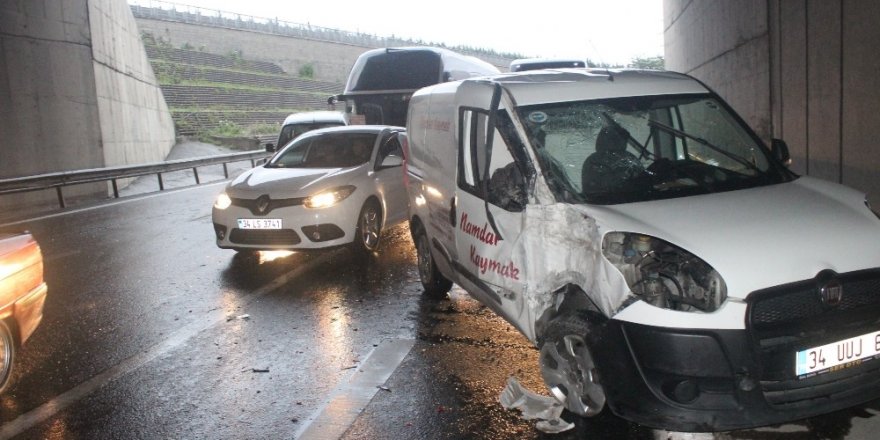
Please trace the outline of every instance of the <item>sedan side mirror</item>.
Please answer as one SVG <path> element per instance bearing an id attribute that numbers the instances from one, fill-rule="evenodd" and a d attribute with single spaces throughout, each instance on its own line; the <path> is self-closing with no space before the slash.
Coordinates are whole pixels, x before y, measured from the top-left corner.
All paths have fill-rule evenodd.
<path id="1" fill-rule="evenodd" d="M 382 169 L 402 166 L 404 160 L 399 156 L 392 154 L 390 154 L 383 159 L 380 165 L 381 170 Z"/>
<path id="2" fill-rule="evenodd" d="M 785 141 L 781 139 L 774 138 L 771 142 L 771 152 L 776 159 L 780 161 L 783 165 L 787 167 L 791 165 L 792 161 L 789 150 Z"/>
<path id="3" fill-rule="evenodd" d="M 267 143 L 265 147 L 266 152 L 272 153 L 275 152 L 276 149 L 274 144 L 272 143 Z"/>

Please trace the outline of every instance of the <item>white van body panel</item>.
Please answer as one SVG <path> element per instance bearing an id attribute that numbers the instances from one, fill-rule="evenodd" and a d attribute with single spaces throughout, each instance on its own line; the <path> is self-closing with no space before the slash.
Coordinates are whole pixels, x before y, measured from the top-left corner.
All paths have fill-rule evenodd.
<path id="1" fill-rule="evenodd" d="M 809 177 L 801 177 L 792 182 L 770 186 L 697 196 L 600 207 L 590 206 L 582 209 L 610 230 L 639 233 L 662 239 L 697 255 L 718 271 L 726 282 L 728 298 L 745 299 L 752 291 L 814 277 L 822 270 L 829 269 L 839 273 L 880 266 L 880 246 L 864 246 L 864 242 L 880 243 L 878 219 L 865 209 L 864 195 L 845 187 Z"/>
<path id="2" fill-rule="evenodd" d="M 824 349 L 836 346 L 837 361 L 851 359 L 845 346 L 867 334 L 880 341 L 875 312 L 880 308 L 875 286 L 880 278 L 880 217 L 866 206 L 864 194 L 844 186 L 794 174 L 785 169 L 786 147 L 778 142 L 769 150 L 724 102 L 697 80 L 675 73 L 567 69 L 508 74 L 425 87 L 413 95 L 408 114 L 407 188 L 411 229 L 418 243 L 420 279 L 428 292 L 437 271 L 503 317 L 539 347 L 541 372 L 550 389 L 570 410 L 606 404 L 620 416 L 653 427 L 691 432 L 718 431 L 796 420 L 858 404 L 880 396 L 878 360 L 864 357 L 846 364 L 825 365 Z M 589 183 L 602 169 L 588 167 L 599 154 L 633 157 L 625 171 L 638 170 L 636 176 L 624 176 L 619 192 Z M 560 397 L 560 382 L 566 390 L 589 395 L 570 405 L 572 392 Z M 583 375 L 583 352 L 599 375 Z M 493 114 L 488 110 L 497 91 L 500 109 L 516 110 Z M 624 141 L 622 150 L 602 136 L 616 133 Z M 434 265 L 422 265 L 426 240 Z M 578 359 L 570 366 L 561 351 Z"/>
<path id="3" fill-rule="evenodd" d="M 697 196 L 612 205 L 568 205 L 542 196 L 547 185 L 539 175 L 533 200 L 523 213 L 521 231 L 509 258 L 528 277 L 522 285 L 507 284 L 500 278 L 493 283 L 515 295 L 523 295 L 527 306 L 510 319 L 529 338 L 535 340 L 535 320 L 554 304 L 552 292 L 572 282 L 582 288 L 607 317 L 665 327 L 741 329 L 745 327 L 745 299 L 752 291 L 814 277 L 822 269 L 844 272 L 880 266 L 880 247 L 863 247 L 863 241 L 880 242 L 880 221 L 864 208 L 864 194 L 842 186 L 806 177 L 785 184 Z M 446 261 L 455 257 L 455 240 L 450 209 L 456 190 L 459 109 L 488 107 L 493 90 L 488 80 L 474 79 L 425 88 L 414 94 L 410 104 L 409 127 L 410 150 L 409 155 L 411 217 L 419 217 L 442 250 L 431 247 L 444 274 L 454 282 L 468 284 Z M 643 234 L 664 240 L 701 258 L 718 271 L 727 284 L 728 302 L 712 313 L 663 310 L 642 302 L 631 302 L 633 295 L 620 272 L 602 256 L 602 237 L 616 231 Z M 491 79 L 503 84 L 517 105 L 521 105 L 645 95 L 708 93 L 702 84 L 682 75 L 665 73 L 623 72 L 598 73 L 577 69 L 502 75 Z M 830 227 L 847 234 L 834 234 Z M 773 242 L 774 246 L 754 246 Z M 456 212 L 457 222 L 463 213 Z"/>
<path id="4" fill-rule="evenodd" d="M 282 125 L 283 126 L 294 124 L 328 123 L 339 123 L 342 125 L 346 125 L 346 121 L 342 112 L 334 111 L 310 111 L 306 112 L 294 113 L 287 116 Z"/>
<path id="5" fill-rule="evenodd" d="M 544 103 L 589 100 L 631 96 L 698 93 L 705 93 L 709 91 L 700 83 L 681 75 L 662 72 L 647 73 L 636 71 L 612 71 L 599 72 L 583 69 L 561 69 L 549 71 L 534 71 L 523 73 L 501 75 L 493 79 L 503 84 L 511 93 L 516 102 L 520 106 Z"/>

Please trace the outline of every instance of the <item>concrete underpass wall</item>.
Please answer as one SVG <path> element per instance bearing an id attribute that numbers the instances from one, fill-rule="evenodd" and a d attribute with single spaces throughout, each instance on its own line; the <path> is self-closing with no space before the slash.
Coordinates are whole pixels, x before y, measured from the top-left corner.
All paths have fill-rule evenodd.
<path id="1" fill-rule="evenodd" d="M 38 174 L 163 160 L 174 143 L 174 128 L 149 64 L 131 12 L 125 0 L 1 0 L 0 5 L 0 145 L 0 179 Z M 2 209 L 25 205 L 36 205 L 55 201 L 54 191 L 43 191 L 0 197 Z M 106 194 L 106 184 L 90 184 L 65 189 L 65 195 Z"/>
<path id="2" fill-rule="evenodd" d="M 163 161 L 175 143 L 174 124 L 144 49 L 139 30 L 126 0 L 89 0 L 89 17 L 91 26 L 96 90 L 98 98 L 104 153 L 104 166 L 136 164 Z"/>
<path id="3" fill-rule="evenodd" d="M 73 0 L 61 2 L 54 0 L 2 0 L 0 4 L 0 178 L 18 177 L 50 172 L 99 167 L 103 165 L 102 143 L 88 15 L 87 0 Z M 34 192 L 21 195 L 0 197 L 0 209 L 5 210 L 26 202 L 41 203 L 56 200 L 53 192 Z M 91 185 L 84 188 L 71 189 L 71 194 L 96 191 L 104 186 Z"/>
<path id="4" fill-rule="evenodd" d="M 880 133 L 880 59 L 874 46 L 880 37 L 880 3 L 870 0 L 845 0 L 830 2 L 819 0 L 760 0 L 722 1 L 664 0 L 665 46 L 666 68 L 691 74 L 705 82 L 732 104 L 766 141 L 773 137 L 785 139 L 793 155 L 792 169 L 796 172 L 846 184 L 869 194 L 872 204 L 880 207 L 880 150 L 875 145 Z"/>

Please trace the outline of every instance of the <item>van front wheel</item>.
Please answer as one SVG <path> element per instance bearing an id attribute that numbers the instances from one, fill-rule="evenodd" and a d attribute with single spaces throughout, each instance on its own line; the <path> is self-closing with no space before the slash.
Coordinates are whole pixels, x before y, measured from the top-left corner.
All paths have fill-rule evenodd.
<path id="1" fill-rule="evenodd" d="M 576 316 L 564 315 L 551 320 L 545 332 L 540 347 L 540 366 L 542 376 L 549 390 L 571 412 L 583 417 L 589 417 L 599 414 L 605 405 L 606 397 L 593 356 L 586 341 L 590 330 L 586 322 Z"/>
<path id="2" fill-rule="evenodd" d="M 419 231 L 416 235 L 416 246 L 418 265 L 417 263 L 420 280 L 425 290 L 426 294 L 432 297 L 443 297 L 448 293 L 452 286 L 452 282 L 439 272 L 431 253 L 429 240 L 425 232 Z"/>

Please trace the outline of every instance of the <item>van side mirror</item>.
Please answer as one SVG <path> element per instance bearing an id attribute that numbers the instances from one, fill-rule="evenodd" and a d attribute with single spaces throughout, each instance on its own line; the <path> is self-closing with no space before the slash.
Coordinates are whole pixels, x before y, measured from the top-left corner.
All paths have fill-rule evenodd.
<path id="1" fill-rule="evenodd" d="M 271 153 L 275 152 L 276 148 L 274 144 L 272 143 L 267 143 L 265 146 L 266 153 L 267 152 Z"/>
<path id="2" fill-rule="evenodd" d="M 780 161 L 786 167 L 790 166 L 792 162 L 789 150 L 785 141 L 781 139 L 774 138 L 771 142 L 771 152 L 776 159 Z"/>

